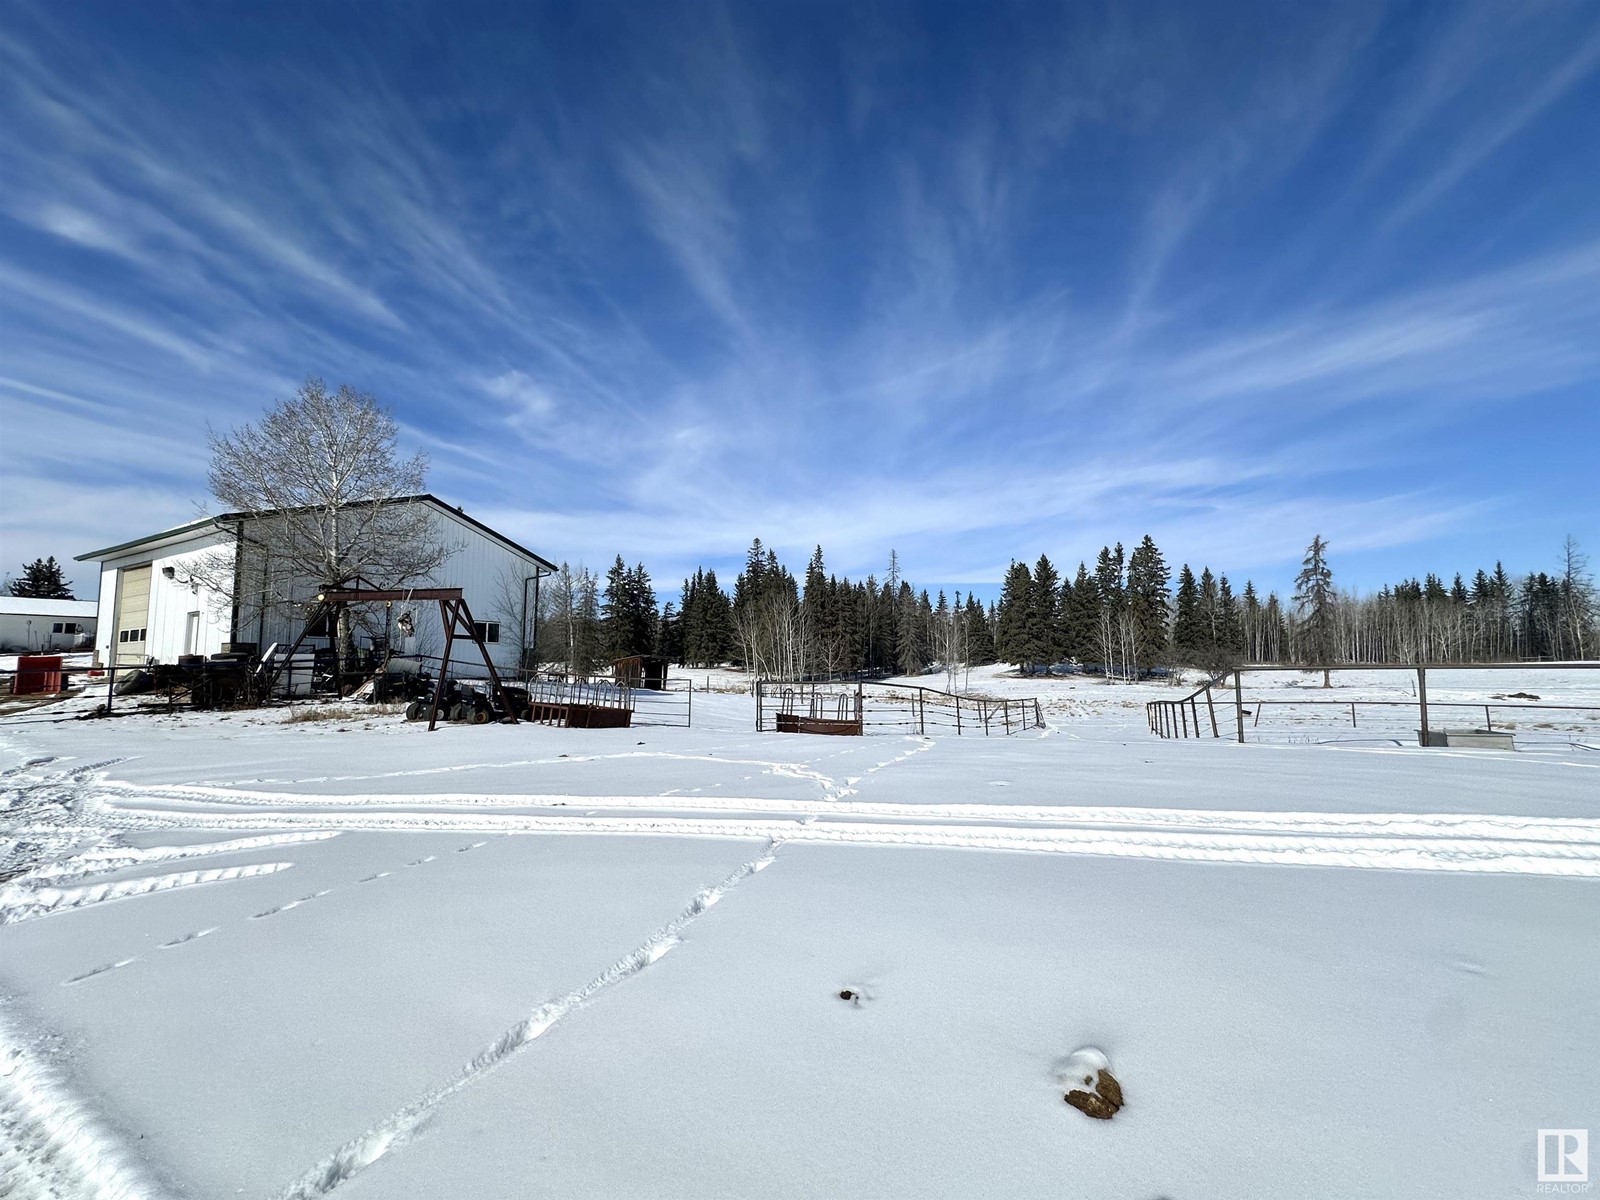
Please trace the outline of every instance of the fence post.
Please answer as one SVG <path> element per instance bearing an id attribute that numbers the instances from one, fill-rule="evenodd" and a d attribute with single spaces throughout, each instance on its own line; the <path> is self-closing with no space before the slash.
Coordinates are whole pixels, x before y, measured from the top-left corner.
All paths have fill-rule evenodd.
<path id="1" fill-rule="evenodd" d="M 1420 741 L 1422 746 L 1426 747 L 1432 744 L 1429 732 L 1429 726 L 1425 672 L 1426 668 L 1420 664 L 1417 668 L 1420 717 Z"/>
<path id="2" fill-rule="evenodd" d="M 1350 705 L 1352 721 L 1352 726 L 1354 729 L 1357 725 L 1356 710 L 1356 706 L 1353 700 Z"/>
<path id="3" fill-rule="evenodd" d="M 1485 709 L 1486 732 L 1493 732 L 1492 721 L 1490 713 L 1490 706 L 1486 704 Z"/>
<path id="4" fill-rule="evenodd" d="M 1241 671 L 1236 668 L 1234 672 L 1237 733 L 1237 740 L 1239 744 L 1243 744 L 1245 740 L 1244 727 L 1244 716 L 1242 702 L 1242 680 Z"/>
<path id="5" fill-rule="evenodd" d="M 1220 738 L 1220 734 L 1217 721 L 1212 690 L 1209 684 L 1206 689 L 1206 693 L 1208 702 L 1208 707 L 1214 738 Z"/>
<path id="6" fill-rule="evenodd" d="M 1181 703 L 1177 705 L 1182 723 L 1183 736 L 1186 740 L 1188 736 L 1188 714 L 1184 710 Z"/>

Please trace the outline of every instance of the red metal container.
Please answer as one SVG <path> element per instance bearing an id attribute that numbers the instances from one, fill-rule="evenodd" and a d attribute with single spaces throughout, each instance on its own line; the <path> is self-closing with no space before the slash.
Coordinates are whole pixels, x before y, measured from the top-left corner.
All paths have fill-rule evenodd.
<path id="1" fill-rule="evenodd" d="M 62 655 L 47 656 L 19 656 L 13 691 L 14 695 L 47 694 L 59 693 L 63 690 Z"/>

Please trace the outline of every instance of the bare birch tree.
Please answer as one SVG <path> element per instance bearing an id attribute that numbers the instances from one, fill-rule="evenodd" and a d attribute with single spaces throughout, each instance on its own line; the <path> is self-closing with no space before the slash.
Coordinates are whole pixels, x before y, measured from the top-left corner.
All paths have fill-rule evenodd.
<path id="1" fill-rule="evenodd" d="M 402 460 L 397 450 L 398 428 L 391 414 L 371 396 L 344 385 L 331 394 L 321 379 L 308 378 L 291 399 L 274 404 L 257 424 L 244 424 L 225 434 L 208 432 L 211 461 L 208 477 L 213 497 L 236 520 L 218 523 L 239 544 L 196 569 L 206 584 L 242 610 L 257 605 L 289 612 L 311 599 L 300 590 L 334 588 L 365 581 L 376 587 L 400 587 L 429 580 L 457 548 L 444 542 L 434 515 L 414 498 L 424 489 L 427 461 L 423 452 Z M 336 634 L 342 656 L 353 649 L 353 624 L 347 610 L 341 610 Z"/>

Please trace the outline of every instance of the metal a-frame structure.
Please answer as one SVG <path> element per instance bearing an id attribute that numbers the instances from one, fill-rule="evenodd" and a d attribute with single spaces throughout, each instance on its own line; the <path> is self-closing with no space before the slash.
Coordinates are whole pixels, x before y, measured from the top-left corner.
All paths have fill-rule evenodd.
<path id="1" fill-rule="evenodd" d="M 290 662 L 312 629 L 345 605 L 355 603 L 390 603 L 434 600 L 439 604 L 445 642 L 429 713 L 429 730 L 434 731 L 447 679 L 454 641 L 461 636 L 476 646 L 484 662 L 494 696 L 510 725 L 518 723 L 516 709 L 505 693 L 498 674 L 459 588 L 421 588 L 399 589 L 346 588 L 329 590 L 318 595 L 316 606 L 309 615 L 299 636 L 282 662 Z M 281 668 L 275 668 L 264 682 L 263 691 L 269 694 Z"/>

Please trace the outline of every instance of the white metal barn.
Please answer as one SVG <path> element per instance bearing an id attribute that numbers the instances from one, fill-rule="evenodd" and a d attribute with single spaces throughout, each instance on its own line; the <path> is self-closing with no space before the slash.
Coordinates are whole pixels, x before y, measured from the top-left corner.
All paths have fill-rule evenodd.
<path id="1" fill-rule="evenodd" d="M 97 604 L 93 601 L 0 596 L 0 651 L 47 652 L 71 650 L 96 632 Z"/>
<path id="2" fill-rule="evenodd" d="M 306 606 L 314 601 L 322 581 L 275 577 L 268 558 L 237 554 L 238 545 L 250 545 L 250 514 L 223 514 L 83 554 L 76 559 L 101 564 L 96 660 L 103 664 L 173 663 L 184 654 L 210 655 L 221 652 L 225 645 L 290 646 L 301 633 Z M 539 579 L 556 570 L 552 563 L 429 494 L 408 499 L 427 508 L 435 534 L 453 551 L 431 579 L 411 581 L 416 587 L 460 587 L 498 668 L 517 668 L 523 628 L 533 630 Z M 368 618 L 380 623 L 396 654 L 438 655 L 443 645 L 437 602 L 397 603 Z M 199 580 L 215 577 L 218 560 L 232 563 L 236 603 Z M 269 586 L 274 596 L 291 593 L 298 609 L 268 602 Z M 371 627 L 357 635 L 358 644 L 372 642 Z"/>

